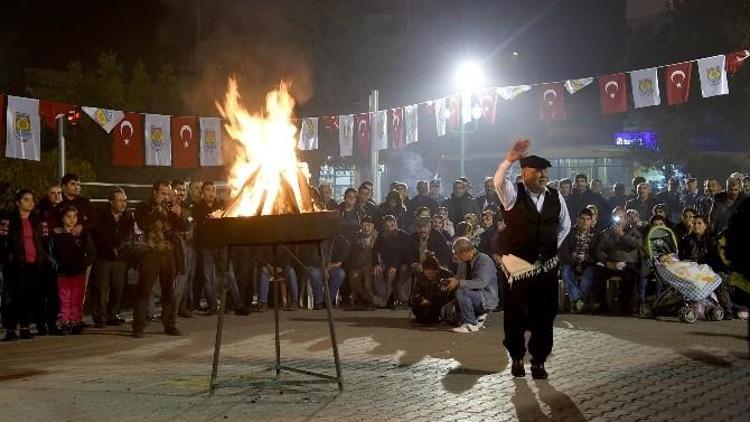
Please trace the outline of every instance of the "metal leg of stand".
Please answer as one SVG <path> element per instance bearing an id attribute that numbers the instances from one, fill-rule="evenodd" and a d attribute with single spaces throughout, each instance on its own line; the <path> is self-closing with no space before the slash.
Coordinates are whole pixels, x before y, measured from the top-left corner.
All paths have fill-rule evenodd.
<path id="1" fill-rule="evenodd" d="M 280 377 L 281 366 L 280 353 L 279 315 L 279 291 L 280 287 L 279 282 L 276 277 L 276 262 L 277 250 L 275 244 L 272 249 L 272 266 L 271 279 L 273 291 L 274 310 L 275 330 L 275 343 L 276 361 L 275 368 L 276 378 Z"/>
<path id="2" fill-rule="evenodd" d="M 336 372 L 336 377 L 339 391 L 343 391 L 343 383 L 337 342 L 332 315 L 332 309 L 329 284 L 329 277 L 322 247 L 322 242 L 318 242 L 317 247 L 321 262 L 321 266 L 323 277 L 323 290 L 326 306 L 327 317 L 329 326 L 331 340 L 334 356 Z"/>
<path id="3" fill-rule="evenodd" d="M 213 396 L 216 386 L 216 381 L 218 369 L 223 328 L 224 318 L 224 314 L 226 306 L 226 294 L 225 277 L 222 277 L 221 282 L 221 301 L 217 321 L 217 329 L 215 341 L 212 372 L 210 382 L 210 390 L 209 394 Z M 227 265 L 230 265 L 228 258 L 227 260 Z M 211 282 L 211 280 L 206 280 L 206 282 Z"/>

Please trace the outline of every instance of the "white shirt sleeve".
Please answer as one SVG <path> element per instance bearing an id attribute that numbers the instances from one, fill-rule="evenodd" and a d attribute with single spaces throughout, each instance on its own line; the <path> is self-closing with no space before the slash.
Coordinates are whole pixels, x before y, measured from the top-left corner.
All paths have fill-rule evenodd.
<path id="1" fill-rule="evenodd" d="M 511 179 L 510 169 L 513 163 L 505 159 L 499 166 L 494 179 L 494 184 L 498 194 L 499 199 L 505 210 L 508 211 L 512 209 L 516 201 L 517 196 L 516 185 Z"/>
<path id="2" fill-rule="evenodd" d="M 561 207 L 559 215 L 559 222 L 557 234 L 557 243 L 558 247 L 560 246 L 569 233 L 571 228 L 571 222 L 565 200 L 561 193 L 560 194 L 558 190 L 559 199 Z"/>

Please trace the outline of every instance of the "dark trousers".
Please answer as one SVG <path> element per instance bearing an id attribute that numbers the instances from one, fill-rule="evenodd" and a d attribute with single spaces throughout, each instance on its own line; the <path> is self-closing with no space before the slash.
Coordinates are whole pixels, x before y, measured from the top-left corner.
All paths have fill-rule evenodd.
<path id="1" fill-rule="evenodd" d="M 3 296 L 2 298 L 4 311 L 3 318 L 6 330 L 16 330 L 20 324 L 20 328 L 28 328 L 31 322 L 35 322 L 36 314 L 40 307 L 40 294 L 39 290 L 40 278 L 40 270 L 37 264 L 14 263 L 6 264 L 5 270 Z"/>
<path id="2" fill-rule="evenodd" d="M 176 304 L 174 286 L 176 271 L 176 257 L 174 251 L 149 251 L 142 259 L 139 270 L 139 278 L 136 290 L 136 301 L 133 320 L 133 331 L 141 331 L 145 328 L 149 297 L 154 284 L 158 278 L 161 290 L 162 321 L 165 328 L 175 327 L 176 319 Z"/>
<path id="3" fill-rule="evenodd" d="M 60 311 L 58 290 L 57 275 L 53 270 L 46 268 L 39 271 L 39 294 L 38 309 L 36 313 L 36 323 L 38 331 L 45 328 L 49 330 L 55 330 L 58 317 Z"/>
<path id="4" fill-rule="evenodd" d="M 557 313 L 558 303 L 558 286 L 557 267 L 534 277 L 513 282 L 512 286 L 503 280 L 504 324 L 505 339 L 503 343 L 513 360 L 519 360 L 525 356 L 526 350 L 525 332 L 530 330 L 531 334 L 528 344 L 528 349 L 532 356 L 532 364 L 540 364 L 545 362 L 553 347 L 553 323 Z"/>
<path id="5" fill-rule="evenodd" d="M 94 265 L 92 271 L 93 289 L 91 297 L 93 302 L 92 311 L 92 315 L 95 322 L 102 322 L 115 320 L 121 309 L 124 291 L 127 275 L 127 264 L 122 261 L 97 260 Z"/>
<path id="6" fill-rule="evenodd" d="M 630 313 L 630 303 L 634 286 L 640 279 L 640 273 L 634 264 L 628 263 L 622 271 L 597 265 L 593 267 L 593 279 L 596 287 L 599 291 L 598 295 L 601 297 L 601 293 L 606 290 L 606 282 L 609 278 L 616 277 L 622 277 L 622 282 L 619 287 L 618 300 L 620 309 L 616 310 L 625 313 Z M 615 311 L 613 308 L 608 311 Z"/>

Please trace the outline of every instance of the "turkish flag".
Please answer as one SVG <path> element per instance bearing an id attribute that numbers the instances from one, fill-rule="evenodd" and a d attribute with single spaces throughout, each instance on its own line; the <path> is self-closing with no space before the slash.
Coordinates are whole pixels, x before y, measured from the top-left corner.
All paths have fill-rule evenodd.
<path id="1" fill-rule="evenodd" d="M 177 117 L 173 116 L 171 119 L 172 157 L 173 167 L 178 168 L 194 168 L 198 167 L 199 138 L 200 134 L 198 127 L 198 119 L 195 117 Z"/>
<path id="2" fill-rule="evenodd" d="M 602 114 L 611 114 L 624 112 L 628 112 L 628 103 L 626 81 L 626 75 L 622 73 L 599 76 L 599 85 Z"/>
<path id="3" fill-rule="evenodd" d="M 496 87 L 477 91 L 478 100 L 482 111 L 482 117 L 489 125 L 495 125 L 496 121 L 497 105 L 498 96 Z"/>
<path id="4" fill-rule="evenodd" d="M 664 76 L 665 77 L 664 84 L 666 87 L 668 105 L 681 104 L 687 102 L 689 95 L 691 79 L 692 62 L 676 64 L 667 66 Z"/>
<path id="5" fill-rule="evenodd" d="M 725 68 L 728 74 L 732 75 L 738 72 L 748 57 L 750 57 L 750 50 L 744 50 L 735 52 L 726 55 Z"/>
<path id="6" fill-rule="evenodd" d="M 388 138 L 391 149 L 400 149 L 404 148 L 405 144 L 403 128 L 403 107 L 398 107 L 393 109 L 388 110 Z"/>
<path id="7" fill-rule="evenodd" d="M 355 152 L 355 158 L 361 162 L 369 161 L 370 153 L 371 155 L 370 136 L 370 113 L 358 113 L 355 117 L 355 131 L 356 135 Z"/>
<path id="8" fill-rule="evenodd" d="M 339 146 L 338 138 L 339 136 L 339 120 L 338 116 L 321 116 L 319 119 L 319 151 L 325 155 L 338 156 Z"/>
<path id="9" fill-rule="evenodd" d="M 539 116 L 540 120 L 549 122 L 550 121 L 563 120 L 567 118 L 564 95 L 565 90 L 562 83 L 541 84 L 538 89 L 539 95 Z"/>
<path id="10" fill-rule="evenodd" d="M 61 114 L 66 118 L 68 112 L 75 110 L 78 107 L 75 105 L 57 102 L 45 100 L 40 100 L 39 109 L 39 114 L 47 126 L 51 128 L 56 128 L 56 117 Z"/>
<path id="11" fill-rule="evenodd" d="M 112 130 L 111 134 L 113 142 L 113 166 L 144 166 L 144 127 L 143 129 L 144 115 L 137 113 L 125 113 L 123 120 Z"/>
<path id="12" fill-rule="evenodd" d="M 448 130 L 451 131 L 455 131 L 459 129 L 460 121 L 460 96 L 456 95 L 446 98 L 446 114 L 448 114 L 447 122 Z"/>

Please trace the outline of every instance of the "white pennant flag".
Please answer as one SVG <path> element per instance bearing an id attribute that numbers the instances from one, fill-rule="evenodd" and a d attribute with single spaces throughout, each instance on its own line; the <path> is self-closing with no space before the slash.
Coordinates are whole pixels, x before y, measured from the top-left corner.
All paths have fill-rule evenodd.
<path id="1" fill-rule="evenodd" d="M 523 93 L 531 90 L 533 88 L 529 85 L 520 85 L 518 86 L 512 86 L 502 87 L 498 88 L 498 95 L 505 100 L 511 100 Z"/>
<path id="2" fill-rule="evenodd" d="M 418 105 L 408 105 L 404 107 L 404 126 L 405 138 L 406 144 L 414 143 L 418 141 Z"/>
<path id="3" fill-rule="evenodd" d="M 472 97 L 473 97 L 471 92 L 462 92 L 461 97 L 461 120 L 462 124 L 466 124 L 471 123 L 473 118 L 472 114 Z"/>
<path id="4" fill-rule="evenodd" d="M 339 116 L 339 137 L 340 157 L 348 157 L 353 155 L 353 141 L 354 117 L 353 113 L 348 115 L 343 115 Z"/>
<path id="5" fill-rule="evenodd" d="M 223 164 L 222 155 L 222 138 L 221 121 L 219 118 L 211 117 L 210 118 L 200 117 L 200 151 L 199 153 L 201 166 L 220 166 Z"/>
<path id="6" fill-rule="evenodd" d="M 719 55 L 698 60 L 698 67 L 700 76 L 702 96 L 705 98 L 721 95 L 725 95 L 729 94 L 729 90 L 727 78 L 727 74 L 725 68 L 725 61 L 726 59 L 724 55 Z"/>
<path id="7" fill-rule="evenodd" d="M 319 134 L 318 130 L 319 124 L 318 117 L 309 117 L 302 119 L 298 144 L 297 149 L 305 151 L 313 150 L 317 150 L 319 146 Z"/>
<path id="8" fill-rule="evenodd" d="M 434 107 L 437 135 L 438 137 L 447 136 L 447 126 L 446 103 L 446 98 L 444 97 L 438 99 L 434 101 Z"/>
<path id="9" fill-rule="evenodd" d="M 81 108 L 84 112 L 104 129 L 109 134 L 120 122 L 124 117 L 124 111 L 113 110 L 96 107 L 82 106 Z"/>
<path id="10" fill-rule="evenodd" d="M 592 77 L 587 77 L 585 78 L 573 79 L 565 81 L 564 85 L 569 94 L 572 95 L 576 93 L 593 82 L 594 78 Z"/>
<path id="11" fill-rule="evenodd" d="M 373 148 L 378 151 L 380 150 L 387 149 L 388 145 L 388 133 L 387 126 L 386 111 L 378 111 L 372 114 L 372 132 Z"/>
<path id="12" fill-rule="evenodd" d="M 40 127 L 39 100 L 21 97 L 7 96 L 6 124 L 6 144 L 5 157 L 40 161 L 40 152 L 41 148 L 40 138 L 41 134 Z"/>
<path id="13" fill-rule="evenodd" d="M 640 108 L 660 105 L 660 96 L 657 73 L 657 67 L 630 72 L 632 94 L 635 108 Z"/>
<path id="14" fill-rule="evenodd" d="M 144 123 L 145 139 L 145 164 L 148 166 L 171 166 L 171 151 L 170 116 L 155 114 L 146 114 Z"/>

